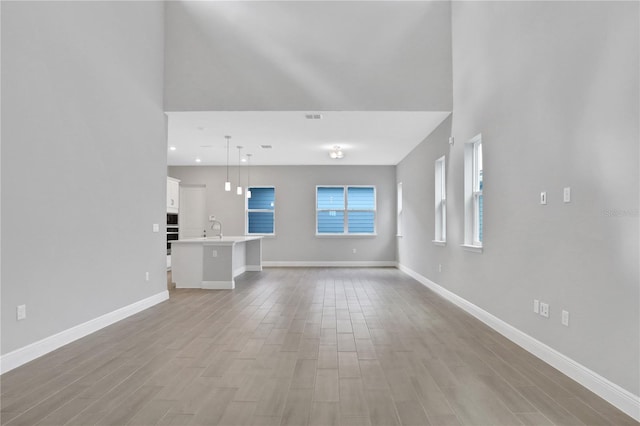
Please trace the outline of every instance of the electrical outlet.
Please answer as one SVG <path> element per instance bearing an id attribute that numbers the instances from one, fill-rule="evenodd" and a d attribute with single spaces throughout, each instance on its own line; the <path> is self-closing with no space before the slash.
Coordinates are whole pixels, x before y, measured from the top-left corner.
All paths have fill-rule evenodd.
<path id="1" fill-rule="evenodd" d="M 17 320 L 22 320 L 26 319 L 26 305 L 18 305 L 16 309 L 16 314 Z"/>
<path id="2" fill-rule="evenodd" d="M 547 203 L 547 193 L 545 192 L 541 192 L 540 195 L 540 204 L 542 205 L 546 205 Z"/>
<path id="3" fill-rule="evenodd" d="M 153 225 L 152 229 L 154 233 L 160 232 L 159 231 L 159 224 L 153 224 Z"/>
<path id="4" fill-rule="evenodd" d="M 540 305 L 539 300 L 535 299 L 534 298 L 533 305 L 533 312 L 537 314 L 541 313 L 540 312 L 539 307 L 540 309 Z"/>
<path id="5" fill-rule="evenodd" d="M 563 191 L 563 200 L 565 203 L 569 203 L 571 200 L 571 188 L 569 187 L 565 187 Z"/>
<path id="6" fill-rule="evenodd" d="M 565 310 L 562 310 L 562 317 L 561 319 L 562 325 L 569 327 L 569 312 Z"/>
<path id="7" fill-rule="evenodd" d="M 550 317 L 549 316 L 549 308 L 550 310 L 549 304 L 545 303 L 540 303 L 539 308 L 540 306 L 540 315 L 546 318 Z"/>
<path id="8" fill-rule="evenodd" d="M 352 251 L 353 254 L 356 254 L 357 251 L 356 248 L 353 248 Z"/>
<path id="9" fill-rule="evenodd" d="M 217 250 L 212 250 L 212 256 L 213 258 L 217 258 L 218 257 L 218 253 Z"/>
<path id="10" fill-rule="evenodd" d="M 150 277 L 149 272 L 146 272 L 145 275 L 145 281 L 149 281 Z"/>
<path id="11" fill-rule="evenodd" d="M 439 264 L 438 266 L 439 272 L 442 272 L 442 264 Z"/>

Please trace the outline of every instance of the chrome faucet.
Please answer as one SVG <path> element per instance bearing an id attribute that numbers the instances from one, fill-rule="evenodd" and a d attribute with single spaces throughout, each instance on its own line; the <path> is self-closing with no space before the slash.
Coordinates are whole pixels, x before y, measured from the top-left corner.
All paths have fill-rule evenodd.
<path id="1" fill-rule="evenodd" d="M 223 238 L 222 229 L 222 223 L 214 218 L 216 217 L 211 217 L 210 219 L 211 225 L 211 229 L 213 233 L 212 237 L 217 237 L 221 239 Z M 215 228 L 217 224 L 217 226 L 218 230 L 216 232 Z"/>

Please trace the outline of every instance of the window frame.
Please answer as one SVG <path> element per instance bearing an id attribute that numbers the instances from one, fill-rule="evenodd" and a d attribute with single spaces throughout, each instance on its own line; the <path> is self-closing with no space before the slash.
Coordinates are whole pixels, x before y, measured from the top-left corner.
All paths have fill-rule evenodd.
<path id="1" fill-rule="evenodd" d="M 366 237 L 377 236 L 377 189 L 375 185 L 316 185 L 315 190 L 315 236 L 320 238 L 325 237 Z M 323 211 L 342 211 L 344 219 L 343 222 L 343 233 L 318 233 L 318 212 Z M 349 210 L 348 197 L 348 188 L 373 188 L 373 210 Z M 318 209 L 318 188 L 342 188 L 343 190 L 344 204 L 343 209 Z M 348 212 L 373 212 L 373 233 L 352 233 L 348 231 Z"/>
<path id="2" fill-rule="evenodd" d="M 483 195 L 483 191 L 482 176 L 481 176 L 483 168 L 482 163 L 482 141 L 479 137 L 473 144 L 473 161 L 472 166 L 473 188 L 472 192 L 473 200 L 473 235 L 472 242 L 474 246 L 482 246 L 482 240 L 481 235 L 482 231 L 481 227 L 482 215 L 483 211 L 480 210 L 480 199 Z"/>
<path id="3" fill-rule="evenodd" d="M 446 157 L 444 154 L 434 162 L 434 203 L 435 217 L 434 224 L 435 226 L 433 243 L 437 245 L 442 245 L 446 244 Z"/>
<path id="4" fill-rule="evenodd" d="M 249 197 L 245 196 L 245 236 L 276 236 L 276 190 L 275 186 L 262 185 L 260 186 L 248 186 L 247 189 L 252 191 L 255 188 L 273 188 L 273 209 L 249 209 Z M 249 212 L 269 213 L 273 213 L 273 233 L 249 233 Z"/>
<path id="5" fill-rule="evenodd" d="M 465 238 L 463 247 L 471 251 L 482 252 L 484 235 L 483 225 L 484 225 L 483 211 L 480 210 L 480 200 L 483 195 L 483 168 L 482 135 L 478 134 L 465 144 L 465 166 L 464 170 L 465 174 L 464 184 L 465 206 Z M 481 202 L 484 203 L 483 197 Z"/>
<path id="6" fill-rule="evenodd" d="M 397 212 L 397 221 L 396 226 L 397 224 L 396 235 L 398 237 L 403 237 L 403 183 L 398 181 L 397 186 L 396 198 Z"/>

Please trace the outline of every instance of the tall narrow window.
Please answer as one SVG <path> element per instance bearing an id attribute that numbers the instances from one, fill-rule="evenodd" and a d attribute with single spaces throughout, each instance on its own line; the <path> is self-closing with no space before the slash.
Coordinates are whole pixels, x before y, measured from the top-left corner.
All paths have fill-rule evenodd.
<path id="1" fill-rule="evenodd" d="M 275 187 L 250 187 L 247 189 L 251 191 L 251 197 L 246 199 L 246 221 L 247 227 L 246 234 L 269 235 L 275 235 Z"/>
<path id="2" fill-rule="evenodd" d="M 446 181 L 445 160 L 445 156 L 441 156 L 435 163 L 435 225 L 435 237 L 433 242 L 437 244 L 446 242 Z"/>
<path id="3" fill-rule="evenodd" d="M 473 186 L 474 210 L 473 244 L 475 245 L 482 246 L 483 236 L 483 175 L 482 152 L 482 144 L 481 139 L 473 143 L 473 177 L 474 181 Z"/>
<path id="4" fill-rule="evenodd" d="M 483 245 L 483 163 L 482 140 L 481 135 L 478 135 L 465 144 L 465 242 L 464 246 L 480 251 Z"/>
<path id="5" fill-rule="evenodd" d="M 397 185 L 397 236 L 402 236 L 402 232 L 403 226 L 402 227 L 403 213 L 403 186 L 401 181 Z"/>
<path id="6" fill-rule="evenodd" d="M 375 221 L 376 213 L 375 188 L 371 186 L 318 186 L 316 190 L 316 235 L 326 235 L 375 234 Z"/>

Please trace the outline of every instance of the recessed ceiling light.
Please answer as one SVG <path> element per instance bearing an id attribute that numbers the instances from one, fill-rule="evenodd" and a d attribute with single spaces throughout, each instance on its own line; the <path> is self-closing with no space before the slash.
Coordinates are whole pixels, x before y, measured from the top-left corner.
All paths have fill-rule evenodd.
<path id="1" fill-rule="evenodd" d="M 176 147 L 175 146 L 171 146 L 168 148 L 172 151 L 175 151 L 176 149 Z"/>
<path id="2" fill-rule="evenodd" d="M 196 158 L 195 161 L 196 163 L 200 163 L 201 161 L 201 159 L 200 158 Z"/>
<path id="3" fill-rule="evenodd" d="M 241 161 L 241 162 L 245 163 L 243 162 L 247 162 L 247 159 L 246 158 L 242 158 Z"/>

